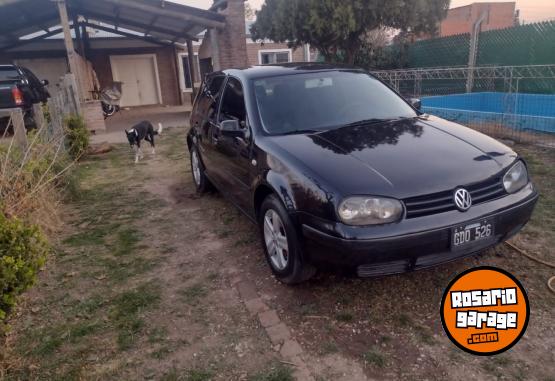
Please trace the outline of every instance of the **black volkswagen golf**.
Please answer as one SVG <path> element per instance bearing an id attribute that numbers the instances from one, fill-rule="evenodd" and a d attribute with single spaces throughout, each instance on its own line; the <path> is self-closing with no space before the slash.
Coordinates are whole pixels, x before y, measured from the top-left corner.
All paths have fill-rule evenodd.
<path id="1" fill-rule="evenodd" d="M 259 226 L 265 254 L 275 276 L 284 283 L 297 283 L 311 278 L 320 264 L 350 268 L 362 277 L 385 275 L 426 268 L 480 252 L 507 239 L 518 232 L 530 219 L 538 195 L 529 178 L 526 163 L 513 150 L 493 139 L 463 126 L 420 112 L 390 88 L 364 71 L 317 64 L 289 64 L 280 66 L 263 66 L 214 73 L 207 76 L 195 101 L 187 142 L 191 157 L 191 169 L 198 192 L 202 193 L 214 186 Z"/>

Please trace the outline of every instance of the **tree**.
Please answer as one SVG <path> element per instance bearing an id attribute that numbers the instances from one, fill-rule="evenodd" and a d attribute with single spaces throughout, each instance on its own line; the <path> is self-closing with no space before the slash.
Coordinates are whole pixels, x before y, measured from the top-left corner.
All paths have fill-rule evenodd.
<path id="1" fill-rule="evenodd" d="M 321 52 L 327 62 L 344 62 L 352 64 L 369 31 L 379 28 L 388 27 L 416 33 L 432 33 L 436 30 L 440 20 L 444 18 L 451 0 L 267 0 L 257 15 L 257 19 L 251 30 L 254 39 L 259 40 L 267 38 L 277 42 L 287 42 L 290 47 L 298 47 L 306 43 L 310 44 Z"/>
<path id="2" fill-rule="evenodd" d="M 251 21 L 255 19 L 255 12 L 250 3 L 246 2 L 245 5 L 245 17 L 247 21 Z"/>

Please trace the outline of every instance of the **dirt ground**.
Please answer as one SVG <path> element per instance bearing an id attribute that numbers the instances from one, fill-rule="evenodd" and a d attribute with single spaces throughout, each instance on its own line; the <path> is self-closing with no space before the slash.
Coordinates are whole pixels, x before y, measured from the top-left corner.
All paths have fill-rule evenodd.
<path id="1" fill-rule="evenodd" d="M 290 288 L 277 282 L 271 275 L 258 240 L 258 229 L 217 193 L 201 197 L 195 195 L 185 144 L 185 128 L 174 128 L 161 137 L 157 156 L 147 155 L 139 165 L 132 165 L 132 154 L 126 145 L 117 145 L 111 153 L 83 160 L 78 169 L 81 188 L 67 205 L 67 229 L 60 235 L 56 253 L 50 258 L 36 286 L 23 296 L 10 321 L 11 327 L 3 353 L 4 377 L 9 380 L 208 380 L 292 381 L 295 366 L 281 358 L 279 348 L 272 344 L 260 322 L 246 308 L 233 279 L 249 279 L 265 304 L 276 311 L 303 349 L 302 358 L 314 380 L 370 380 L 425 379 L 429 380 L 490 379 L 555 380 L 555 297 L 545 286 L 552 273 L 548 268 L 531 261 L 503 245 L 476 257 L 420 272 L 374 279 L 357 279 L 324 272 L 306 284 Z M 455 275 L 476 265 L 492 265 L 511 271 L 525 286 L 531 303 L 531 317 L 526 336 L 508 352 L 494 357 L 477 357 L 462 352 L 449 341 L 440 326 L 439 307 L 443 290 Z M 528 160 L 542 197 L 532 223 L 512 242 L 532 253 L 553 262 L 555 241 L 555 151 L 528 146 L 516 146 Z"/>

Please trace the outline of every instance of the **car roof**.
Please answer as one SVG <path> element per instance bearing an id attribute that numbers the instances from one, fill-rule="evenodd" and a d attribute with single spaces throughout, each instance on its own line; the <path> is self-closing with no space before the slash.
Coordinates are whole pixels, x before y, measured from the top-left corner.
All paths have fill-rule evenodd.
<path id="1" fill-rule="evenodd" d="M 311 73 L 319 71 L 358 71 L 363 72 L 363 70 L 355 67 L 343 65 L 333 64 L 306 62 L 294 62 L 294 63 L 263 65 L 250 66 L 245 68 L 237 69 L 228 69 L 223 71 L 224 74 L 237 76 L 237 77 L 245 79 L 252 79 L 285 75 Z"/>
<path id="2" fill-rule="evenodd" d="M 0 64 L 0 68 L 17 68 L 17 66 L 12 64 Z"/>

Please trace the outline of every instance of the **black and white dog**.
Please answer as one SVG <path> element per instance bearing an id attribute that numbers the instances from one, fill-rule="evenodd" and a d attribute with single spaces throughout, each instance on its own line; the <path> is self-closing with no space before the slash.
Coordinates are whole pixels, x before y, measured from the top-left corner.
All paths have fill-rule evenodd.
<path id="1" fill-rule="evenodd" d="M 134 126 L 129 131 L 125 130 L 126 135 L 129 142 L 131 146 L 135 151 L 135 163 L 138 163 L 139 159 L 143 159 L 143 155 L 141 149 L 141 141 L 144 140 L 150 143 L 152 149 L 152 153 L 155 154 L 155 150 L 154 135 L 161 135 L 163 127 L 161 123 L 158 123 L 158 130 L 155 131 L 153 125 L 148 121 L 142 121 Z"/>

